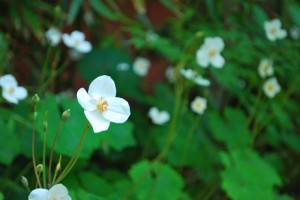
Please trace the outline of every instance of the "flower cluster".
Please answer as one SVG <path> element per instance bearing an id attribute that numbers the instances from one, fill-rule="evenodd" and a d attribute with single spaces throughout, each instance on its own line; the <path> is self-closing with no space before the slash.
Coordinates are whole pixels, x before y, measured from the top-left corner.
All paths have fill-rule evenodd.
<path id="1" fill-rule="evenodd" d="M 71 55 L 76 53 L 73 52 L 76 52 L 77 54 L 86 53 L 90 52 L 92 50 L 92 46 L 90 42 L 85 40 L 85 36 L 84 33 L 81 32 L 76 30 L 74 31 L 70 34 L 65 33 L 63 34 L 56 28 L 51 27 L 47 32 L 46 30 L 45 36 L 47 40 L 50 44 L 52 46 L 57 46 L 60 42 L 62 40 L 66 46 L 70 48 L 72 51 Z"/>
<path id="2" fill-rule="evenodd" d="M 10 75 L 12 74 L 8 74 L 1 77 L 0 78 L 0 85 L 2 88 L 2 97 L 6 100 L 11 103 L 18 104 L 20 100 L 22 100 L 26 98 L 28 94 L 26 88 L 19 86 L 18 87 L 18 83 L 14 76 Z"/>

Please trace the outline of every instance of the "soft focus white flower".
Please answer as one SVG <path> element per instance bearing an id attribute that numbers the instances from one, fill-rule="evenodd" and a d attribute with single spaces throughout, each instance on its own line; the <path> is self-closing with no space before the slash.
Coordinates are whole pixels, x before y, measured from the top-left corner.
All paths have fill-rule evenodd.
<path id="1" fill-rule="evenodd" d="M 263 89 L 265 93 L 269 98 L 273 98 L 276 94 L 280 92 L 281 88 L 276 78 L 274 77 L 271 78 L 266 81 L 265 82 L 263 86 Z"/>
<path id="2" fill-rule="evenodd" d="M 122 98 L 116 97 L 116 89 L 114 81 L 108 76 L 104 75 L 98 77 L 94 80 L 92 82 L 89 87 L 88 92 L 83 88 L 79 89 L 77 93 L 77 98 L 79 103 L 84 109 L 84 113 L 88 120 L 92 126 L 95 133 L 107 130 L 111 122 L 122 123 L 126 121 L 130 115 L 130 108 L 128 102 Z"/>
<path id="3" fill-rule="evenodd" d="M 12 75 L 8 74 L 1 77 L 0 78 L 0 86 L 2 86 L 2 94 L 3 98 L 7 100 L 8 102 L 16 104 L 21 100 L 25 99 L 26 98 L 28 94 L 26 89 L 23 87 L 18 86 L 17 80 Z"/>
<path id="4" fill-rule="evenodd" d="M 151 107 L 149 112 L 148 115 L 151 119 L 153 123 L 158 125 L 162 125 L 169 121 L 170 119 L 170 115 L 167 111 L 161 110 L 163 111 L 159 111 L 158 108 L 154 107 Z"/>
<path id="5" fill-rule="evenodd" d="M 61 184 L 57 184 L 50 188 L 49 190 L 41 188 L 38 188 L 32 191 L 31 192 L 28 197 L 28 200 L 71 200 L 71 198 L 68 194 L 68 191 L 66 187 L 65 186 Z"/>
<path id="6" fill-rule="evenodd" d="M 64 44 L 70 48 L 72 48 L 81 53 L 87 53 L 91 51 L 92 47 L 91 43 L 85 40 L 85 34 L 79 31 L 74 31 L 70 34 L 68 34 L 64 33 L 62 37 Z"/>
<path id="7" fill-rule="evenodd" d="M 207 103 L 206 99 L 201 97 L 197 96 L 191 103 L 190 105 L 192 110 L 193 111 L 199 114 L 203 114 L 205 109 L 207 108 Z"/>
<path id="8" fill-rule="evenodd" d="M 170 66 L 166 69 L 165 74 L 165 75 L 167 79 L 170 83 L 174 83 L 176 80 L 176 72 L 174 67 L 172 66 Z"/>
<path id="9" fill-rule="evenodd" d="M 196 55 L 196 60 L 199 65 L 203 67 L 207 67 L 211 64 L 213 66 L 217 68 L 221 68 L 224 66 L 225 62 L 225 60 L 221 54 L 220 54 L 222 50 L 223 50 L 225 45 L 222 38 L 218 37 L 207 37 L 206 39 L 205 37 L 204 44 L 197 50 Z"/>
<path id="10" fill-rule="evenodd" d="M 264 24 L 264 26 L 266 33 L 267 38 L 271 41 L 275 41 L 277 39 L 282 39 L 286 37 L 287 35 L 287 34 L 286 30 L 282 29 L 281 26 L 281 21 L 278 19 L 272 19 L 274 20 L 266 21 Z"/>
<path id="11" fill-rule="evenodd" d="M 295 26 L 294 26 L 290 29 L 289 33 L 290 31 L 290 35 L 292 39 L 297 40 L 298 39 L 300 35 L 300 31 L 299 27 Z"/>
<path id="12" fill-rule="evenodd" d="M 116 66 L 116 67 L 118 71 L 128 71 L 129 69 L 129 64 L 124 62 L 120 63 Z"/>
<path id="13" fill-rule="evenodd" d="M 51 28 L 50 29 L 46 31 L 45 36 L 47 40 L 50 44 L 51 46 L 55 46 L 59 44 L 61 40 L 62 36 L 62 33 L 56 28 L 53 27 Z"/>
<path id="14" fill-rule="evenodd" d="M 159 36 L 153 31 L 152 30 L 148 30 L 146 33 L 146 39 L 145 37 L 146 41 L 151 42 L 153 42 L 157 40 Z"/>
<path id="15" fill-rule="evenodd" d="M 75 49 L 70 49 L 69 54 L 71 60 L 73 61 L 77 61 L 82 57 L 82 53 L 81 53 Z"/>
<path id="16" fill-rule="evenodd" d="M 206 79 L 205 79 L 200 75 L 197 74 L 197 72 L 191 69 L 182 69 L 184 68 L 180 69 L 180 73 L 187 79 L 191 80 L 198 85 L 203 86 L 208 86 L 210 85 L 210 81 Z"/>
<path id="17" fill-rule="evenodd" d="M 136 74 L 140 76 L 146 76 L 148 73 L 150 66 L 150 61 L 148 59 L 140 57 L 137 57 L 134 62 L 133 65 L 133 69 Z"/>
<path id="18" fill-rule="evenodd" d="M 260 76 L 260 77 L 264 78 L 268 76 L 272 76 L 274 72 L 273 67 L 272 68 L 273 61 L 269 59 L 265 59 L 261 60 L 258 68 L 258 72 Z"/>

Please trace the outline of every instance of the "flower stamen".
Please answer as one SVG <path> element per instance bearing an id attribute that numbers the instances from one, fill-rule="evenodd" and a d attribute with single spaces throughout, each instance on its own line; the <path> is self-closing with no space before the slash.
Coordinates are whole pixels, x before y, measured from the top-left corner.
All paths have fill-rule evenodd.
<path id="1" fill-rule="evenodd" d="M 104 98 L 100 98 L 100 99 L 97 104 L 97 109 L 101 111 L 102 112 L 106 111 L 107 109 L 108 104 L 106 100 Z"/>
<path id="2" fill-rule="evenodd" d="M 10 87 L 8 90 L 8 92 L 9 94 L 13 94 L 14 92 L 14 87 Z"/>

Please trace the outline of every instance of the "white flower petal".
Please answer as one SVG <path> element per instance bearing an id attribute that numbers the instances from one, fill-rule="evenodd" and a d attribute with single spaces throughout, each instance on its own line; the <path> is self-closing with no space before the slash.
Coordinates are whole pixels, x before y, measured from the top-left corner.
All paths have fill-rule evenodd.
<path id="1" fill-rule="evenodd" d="M 83 33 L 79 31 L 76 30 L 72 32 L 71 35 L 70 35 L 73 41 L 84 41 L 85 40 L 85 36 L 84 33 Z"/>
<path id="2" fill-rule="evenodd" d="M 122 123 L 126 121 L 130 115 L 130 109 L 129 105 L 127 101 L 121 98 L 117 97 L 107 97 L 109 98 L 105 98 L 107 102 L 108 106 L 106 111 L 103 112 L 103 117 L 108 120 L 115 123 Z"/>
<path id="3" fill-rule="evenodd" d="M 282 29 L 283 30 L 279 30 L 277 36 L 279 39 L 282 39 L 286 37 L 287 35 L 287 31 Z"/>
<path id="4" fill-rule="evenodd" d="M 32 191 L 31 192 L 28 197 L 28 200 L 47 200 L 48 190 L 46 189 L 39 188 L 37 189 L 36 189 Z"/>
<path id="5" fill-rule="evenodd" d="M 73 41 L 69 34 L 66 34 L 66 33 L 62 35 L 62 38 L 64 43 L 67 47 L 72 48 L 74 47 Z"/>
<path id="6" fill-rule="evenodd" d="M 197 76 L 194 80 L 195 83 L 201 86 L 210 86 L 210 81 L 206 79 L 205 79 L 201 76 Z"/>
<path id="7" fill-rule="evenodd" d="M 221 68 L 223 67 L 225 63 L 225 59 L 219 54 L 218 54 L 214 56 L 211 60 L 212 65 L 216 68 Z"/>
<path id="8" fill-rule="evenodd" d="M 13 90 L 16 90 L 14 91 L 14 95 L 17 99 L 21 100 L 25 99 L 28 95 L 28 94 L 27 90 L 23 87 L 17 87 Z"/>
<path id="9" fill-rule="evenodd" d="M 77 99 L 79 103 L 84 109 L 84 110 L 89 111 L 93 111 L 97 109 L 97 105 L 95 100 L 91 98 L 84 88 L 80 88 L 77 93 Z"/>
<path id="10" fill-rule="evenodd" d="M 209 58 L 208 54 L 206 50 L 202 48 L 200 48 L 196 53 L 196 60 L 198 64 L 202 67 L 207 68 L 209 64 Z"/>
<path id="11" fill-rule="evenodd" d="M 17 98 L 12 94 L 11 94 L 7 91 L 9 90 L 3 89 L 2 94 L 3 98 L 7 100 L 8 102 L 16 104 L 19 102 Z"/>
<path id="12" fill-rule="evenodd" d="M 105 119 L 102 115 L 102 113 L 98 110 L 90 112 L 87 111 L 84 111 L 84 113 L 91 125 L 93 129 L 94 133 L 96 133 L 107 130 L 109 128 L 110 122 L 109 120 Z"/>
<path id="13" fill-rule="evenodd" d="M 49 192 L 48 193 L 48 199 L 54 199 L 67 200 L 71 199 L 69 195 L 68 196 L 68 191 L 66 187 L 65 186 L 61 184 L 57 184 L 50 188 Z"/>
<path id="14" fill-rule="evenodd" d="M 100 99 L 102 97 L 115 97 L 116 95 L 116 89 L 114 81 L 108 76 L 104 75 L 98 77 L 94 80 L 92 82 L 89 87 L 88 94 L 92 96 L 92 97 L 96 99 Z"/>
<path id="15" fill-rule="evenodd" d="M 86 41 L 82 41 L 77 47 L 76 45 L 76 50 L 82 53 L 87 53 L 91 51 L 92 50 L 92 46 L 90 42 Z"/>
<path id="16" fill-rule="evenodd" d="M 5 87 L 3 88 L 10 87 L 16 87 L 18 85 L 17 81 L 14 76 L 10 75 L 12 74 L 9 74 L 5 75 L 1 77 L 0 78 L 0 86 Z"/>

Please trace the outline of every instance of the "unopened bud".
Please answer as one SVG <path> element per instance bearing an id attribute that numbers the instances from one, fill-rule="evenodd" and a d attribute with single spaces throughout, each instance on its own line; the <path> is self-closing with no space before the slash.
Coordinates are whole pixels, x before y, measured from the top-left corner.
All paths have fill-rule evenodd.
<path id="1" fill-rule="evenodd" d="M 43 169 L 43 165 L 41 164 L 39 164 L 36 166 L 37 170 L 38 173 L 42 173 L 44 168 Z"/>
<path id="2" fill-rule="evenodd" d="M 21 182 L 24 187 L 27 188 L 28 188 L 28 184 L 29 186 L 27 178 L 23 176 L 21 178 Z"/>
<path id="3" fill-rule="evenodd" d="M 62 157 L 60 154 L 60 157 L 57 165 L 56 166 L 56 170 L 55 168 L 56 173 L 61 170 L 61 161 Z"/>
<path id="4" fill-rule="evenodd" d="M 38 95 L 36 93 L 32 98 L 32 102 L 35 106 L 36 105 L 39 103 L 40 99 Z"/>
<path id="5" fill-rule="evenodd" d="M 70 109 L 68 109 L 62 113 L 62 120 L 65 121 L 70 117 Z"/>

